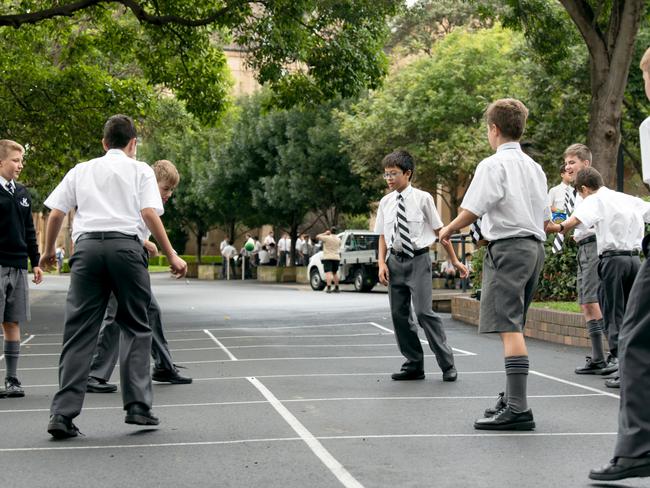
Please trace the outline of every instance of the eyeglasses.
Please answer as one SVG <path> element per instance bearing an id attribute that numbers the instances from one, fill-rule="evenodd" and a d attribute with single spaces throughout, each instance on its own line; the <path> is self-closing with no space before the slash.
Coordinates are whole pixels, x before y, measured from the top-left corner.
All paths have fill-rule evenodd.
<path id="1" fill-rule="evenodd" d="M 392 172 L 390 173 L 384 173 L 383 176 L 384 179 L 393 179 L 405 173 L 401 172 Z"/>

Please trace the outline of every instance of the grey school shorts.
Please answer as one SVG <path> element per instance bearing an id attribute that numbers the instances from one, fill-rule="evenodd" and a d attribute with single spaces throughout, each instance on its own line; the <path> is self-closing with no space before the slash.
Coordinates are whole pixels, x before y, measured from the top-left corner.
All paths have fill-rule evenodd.
<path id="1" fill-rule="evenodd" d="M 598 265 L 599 261 L 596 240 L 582 245 L 578 247 L 577 256 L 577 284 L 578 300 L 579 304 L 599 303 L 598 299 L 600 283 L 600 279 L 598 275 Z"/>
<path id="2" fill-rule="evenodd" d="M 539 275 L 543 266 L 545 255 L 542 241 L 532 238 L 514 238 L 494 241 L 488 245 L 483 263 L 483 275 L 480 306 L 479 333 L 523 332 L 527 312 L 537 287 Z"/>
<path id="3" fill-rule="evenodd" d="M 0 316 L 3 322 L 10 322 L 21 323 L 30 319 L 29 300 L 28 274 L 26 269 L 22 269 L 13 267 L 0 266 Z"/>

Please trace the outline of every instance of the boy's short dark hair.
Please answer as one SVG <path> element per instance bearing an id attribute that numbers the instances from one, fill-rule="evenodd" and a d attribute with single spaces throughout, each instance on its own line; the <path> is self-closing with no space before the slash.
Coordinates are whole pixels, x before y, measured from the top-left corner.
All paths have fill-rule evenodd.
<path id="1" fill-rule="evenodd" d="M 133 120 L 129 116 L 119 114 L 110 117 L 104 125 L 103 137 L 104 141 L 109 149 L 121 149 L 127 146 L 132 139 L 137 137 L 137 134 Z"/>
<path id="2" fill-rule="evenodd" d="M 329 229 L 332 234 L 336 234 L 337 232 L 337 227 L 333 226 Z"/>
<path id="3" fill-rule="evenodd" d="M 592 190 L 597 190 L 605 185 L 602 176 L 595 168 L 591 167 L 587 167 L 582 169 L 577 173 L 574 185 L 577 190 L 584 186 Z"/>
<path id="4" fill-rule="evenodd" d="M 518 141 L 523 135 L 528 115 L 528 110 L 522 102 L 516 99 L 506 98 L 508 99 L 500 99 L 493 102 L 489 105 L 485 113 L 486 120 L 488 125 L 496 125 L 504 137 L 509 139 Z"/>
<path id="5" fill-rule="evenodd" d="M 559 172 L 560 174 L 564 174 L 566 171 L 566 165 L 565 163 L 561 163 L 563 164 L 559 165 Z"/>
<path id="6" fill-rule="evenodd" d="M 407 150 L 398 149 L 385 156 L 382 161 L 382 165 L 384 169 L 394 167 L 401 169 L 405 173 L 410 170 L 413 175 L 415 169 L 415 165 L 414 160 L 411 154 Z"/>
<path id="7" fill-rule="evenodd" d="M 574 143 L 566 148 L 564 152 L 563 157 L 574 156 L 578 157 L 581 161 L 588 161 L 592 162 L 592 154 L 590 150 L 586 145 L 579 143 Z"/>

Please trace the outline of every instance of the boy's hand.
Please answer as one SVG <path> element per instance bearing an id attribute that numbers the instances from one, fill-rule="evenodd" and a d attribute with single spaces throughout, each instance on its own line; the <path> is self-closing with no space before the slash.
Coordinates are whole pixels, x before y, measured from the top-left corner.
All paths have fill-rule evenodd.
<path id="1" fill-rule="evenodd" d="M 40 258 L 38 267 L 33 268 L 38 269 L 42 274 L 42 270 L 49 271 L 55 267 L 56 263 L 56 259 L 55 252 L 46 252 L 42 254 Z"/>
<path id="2" fill-rule="evenodd" d="M 177 279 L 179 279 L 185 276 L 187 272 L 187 263 L 181 258 L 174 254 L 169 260 L 170 264 L 170 269 L 173 276 Z"/>
<path id="3" fill-rule="evenodd" d="M 43 277 L 43 273 L 40 267 L 39 268 L 38 266 L 33 268 L 33 271 L 34 277 L 32 281 L 36 284 L 40 284 L 42 281 Z"/>
<path id="4" fill-rule="evenodd" d="M 380 283 L 384 285 L 384 286 L 388 286 L 389 278 L 389 273 L 388 266 L 384 263 L 380 263 L 379 266 L 379 271 L 378 275 Z"/>
<path id="5" fill-rule="evenodd" d="M 464 264 L 457 260 L 453 264 L 453 265 L 460 274 L 460 277 L 464 279 L 468 277 L 469 273 L 468 269 L 467 268 Z"/>
<path id="6" fill-rule="evenodd" d="M 442 243 L 440 244 L 446 245 L 450 242 L 449 240 L 451 236 L 453 233 L 453 228 L 452 230 L 449 226 L 445 226 L 441 228 L 440 228 L 437 233 L 439 241 Z"/>
<path id="7" fill-rule="evenodd" d="M 554 234 L 560 233 L 561 229 L 559 225 L 551 221 L 548 221 L 545 228 L 545 232 L 548 233 L 556 233 Z"/>
<path id="8" fill-rule="evenodd" d="M 144 247 L 147 251 L 150 257 L 155 257 L 158 253 L 158 249 L 156 245 L 152 242 L 148 240 L 145 240 L 143 244 Z"/>

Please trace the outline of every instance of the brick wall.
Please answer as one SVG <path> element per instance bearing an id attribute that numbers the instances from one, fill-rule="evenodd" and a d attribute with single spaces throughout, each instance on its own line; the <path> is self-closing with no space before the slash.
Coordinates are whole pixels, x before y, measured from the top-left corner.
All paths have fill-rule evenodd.
<path id="1" fill-rule="evenodd" d="M 587 347 L 591 345 L 586 328 L 585 321 L 581 313 L 563 312 L 543 309 L 529 308 L 525 330 L 525 336 L 550 342 L 574 346 Z M 452 300 L 452 318 L 478 326 L 480 302 L 469 297 L 455 296 Z"/>

